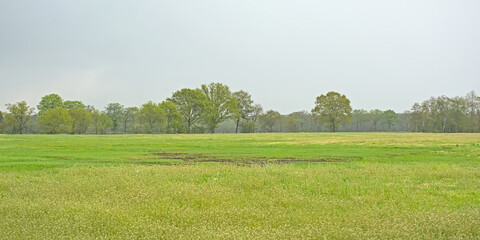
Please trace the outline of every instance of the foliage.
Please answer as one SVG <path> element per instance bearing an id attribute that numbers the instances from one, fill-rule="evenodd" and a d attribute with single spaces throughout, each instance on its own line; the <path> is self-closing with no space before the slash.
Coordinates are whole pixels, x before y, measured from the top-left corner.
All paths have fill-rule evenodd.
<path id="1" fill-rule="evenodd" d="M 240 121 L 246 121 L 250 120 L 255 109 L 254 110 L 253 99 L 252 101 L 251 96 L 248 92 L 241 90 L 236 92 L 235 91 L 232 95 L 236 100 L 237 105 L 234 112 L 233 111 L 232 116 L 236 123 L 235 133 L 238 133 L 239 129 Z"/>
<path id="2" fill-rule="evenodd" d="M 4 127 L 10 129 L 12 133 L 16 133 L 23 134 L 25 130 L 27 122 L 30 120 L 32 115 L 35 109 L 27 105 L 26 101 L 22 101 L 12 104 L 6 104 L 7 109 L 10 113 L 6 115 L 4 123 Z"/>
<path id="3" fill-rule="evenodd" d="M 252 106 L 252 110 L 249 117 L 244 121 L 241 121 L 240 123 L 241 131 L 245 133 L 253 133 L 257 131 L 257 127 L 259 118 L 263 113 L 263 107 L 259 104 L 255 104 Z"/>
<path id="4" fill-rule="evenodd" d="M 38 121 L 40 127 L 43 133 L 52 134 L 67 133 L 71 133 L 73 125 L 73 120 L 67 109 L 62 108 L 51 109 L 45 110 L 43 114 L 39 116 Z"/>
<path id="5" fill-rule="evenodd" d="M 89 128 L 93 121 L 93 117 L 92 116 L 88 111 L 88 110 L 80 108 L 72 108 L 69 112 L 72 119 L 72 132 L 75 134 L 85 134 Z"/>
<path id="6" fill-rule="evenodd" d="M 363 109 L 356 109 L 352 111 L 352 119 L 356 126 L 356 131 L 358 132 L 360 129 L 363 123 L 367 121 L 369 116 L 367 111 Z"/>
<path id="7" fill-rule="evenodd" d="M 206 110 L 203 119 L 210 133 L 214 133 L 215 129 L 221 122 L 230 117 L 237 112 L 239 112 L 236 98 L 232 94 L 228 86 L 220 83 L 211 83 L 207 85 L 201 85 L 201 90 L 206 97 L 207 101 Z"/>
<path id="8" fill-rule="evenodd" d="M 131 123 L 133 125 L 135 122 L 135 115 L 137 114 L 138 110 L 138 108 L 134 107 L 129 107 L 127 108 L 123 108 L 121 118 L 123 126 L 123 131 L 126 135 L 128 124 Z"/>
<path id="9" fill-rule="evenodd" d="M 332 132 L 337 132 L 338 126 L 342 123 L 348 123 L 352 116 L 352 109 L 350 105 L 350 101 L 347 97 L 336 92 L 331 91 L 324 95 L 323 94 L 317 97 L 314 110 L 312 108 L 312 114 L 314 114 L 320 122 L 326 124 L 330 128 Z"/>
<path id="10" fill-rule="evenodd" d="M 372 122 L 374 127 L 374 131 L 378 131 L 377 130 L 378 123 L 382 120 L 383 111 L 382 111 L 378 109 L 374 109 L 369 111 L 369 117 Z"/>
<path id="11" fill-rule="evenodd" d="M 149 133 L 159 132 L 161 127 L 162 127 L 166 119 L 166 114 L 163 108 L 158 104 L 154 103 L 151 101 L 148 102 L 142 105 L 138 112 L 138 116 L 139 120 L 145 124 L 145 130 L 148 134 Z"/>
<path id="12" fill-rule="evenodd" d="M 96 134 L 105 134 L 107 129 L 111 127 L 113 124 L 111 119 L 104 113 L 97 110 L 93 110 L 92 114 L 93 132 Z"/>
<path id="13" fill-rule="evenodd" d="M 19 133 L 17 125 L 18 125 L 17 121 L 16 120 L 13 115 L 14 114 L 9 113 L 5 113 L 4 116 L 3 120 L 0 124 L 0 132 L 10 134 L 17 134 Z"/>
<path id="14" fill-rule="evenodd" d="M 262 105 L 254 103 L 250 94 L 242 90 L 231 93 L 229 87 L 220 83 L 212 83 L 197 89 L 182 89 L 174 92 L 170 98 L 160 104 L 165 116 L 151 129 L 152 125 L 143 119 L 139 119 L 138 107 L 124 107 L 119 103 L 112 103 L 108 105 L 103 113 L 98 112 L 91 125 L 87 124 L 79 130 L 75 121 L 72 131 L 76 133 L 131 133 L 135 134 L 148 132 L 163 133 L 201 133 L 217 131 L 224 133 L 237 132 L 251 133 L 261 131 L 288 132 L 316 132 L 325 131 L 327 127 L 332 131 L 378 131 L 446 132 L 480 132 L 480 98 L 473 90 L 464 96 L 450 97 L 444 96 L 432 97 L 422 102 L 413 104 L 411 110 L 396 114 L 393 110 L 386 110 L 374 109 L 369 111 L 361 109 L 356 109 L 342 116 L 347 119 L 334 121 L 326 115 L 322 115 L 314 111 L 317 106 L 310 112 L 303 111 L 295 112 L 285 115 L 270 128 L 271 124 L 264 122 Z M 35 134 L 40 132 L 37 118 L 49 109 L 62 108 L 69 110 L 78 109 L 86 109 L 89 113 L 94 114 L 95 108 L 80 101 L 69 100 L 65 101 L 58 94 L 50 94 L 43 97 L 38 106 L 40 111 L 38 116 L 32 112 L 26 120 L 16 118 L 12 113 L 0 113 L 0 133 L 24 133 Z M 330 94 L 342 97 L 339 93 L 331 92 Z M 105 119 L 101 114 L 105 114 L 109 120 Z"/>
<path id="15" fill-rule="evenodd" d="M 288 132 L 298 132 L 299 128 L 298 126 L 300 121 L 293 116 L 289 115 L 285 120 L 285 128 L 286 128 Z"/>
<path id="16" fill-rule="evenodd" d="M 240 123 L 241 131 L 241 132 L 246 133 L 252 133 L 256 132 L 257 124 L 255 121 L 251 120 L 246 120 L 248 121 L 243 121 Z"/>
<path id="17" fill-rule="evenodd" d="M 273 128 L 274 126 L 282 117 L 280 113 L 274 110 L 268 110 L 267 112 L 259 116 L 263 125 L 263 129 L 267 132 L 273 132 Z"/>
<path id="18" fill-rule="evenodd" d="M 475 92 L 470 92 L 464 97 L 456 97 L 450 98 L 445 96 L 433 97 L 421 103 L 416 103 L 412 106 L 410 122 L 409 124 L 412 131 L 419 132 L 477 132 L 480 128 L 480 120 L 479 116 L 480 102 L 480 98 L 476 96 Z"/>
<path id="19" fill-rule="evenodd" d="M 175 104 L 169 101 L 163 101 L 160 105 L 161 109 L 162 108 L 166 115 L 166 133 L 184 133 L 183 117 L 179 110 Z"/>
<path id="20" fill-rule="evenodd" d="M 42 113 L 50 109 L 61 108 L 65 107 L 64 106 L 63 99 L 57 94 L 50 94 L 41 98 L 41 100 L 37 106 L 37 108 L 39 111 L 39 115 L 40 115 L 44 114 Z"/>
<path id="21" fill-rule="evenodd" d="M 173 93 L 171 98 L 166 99 L 173 103 L 177 106 L 179 113 L 183 116 L 184 124 L 188 133 L 192 133 L 192 127 L 201 120 L 201 118 L 205 111 L 207 104 L 207 99 L 205 95 L 198 89 L 192 89 L 184 88 Z"/>
<path id="22" fill-rule="evenodd" d="M 109 103 L 105 109 L 105 113 L 112 121 L 112 130 L 115 134 L 116 133 L 120 124 L 123 112 L 123 110 L 124 106 L 119 103 Z"/>
<path id="23" fill-rule="evenodd" d="M 67 110 L 76 109 L 86 109 L 86 106 L 80 101 L 72 101 L 68 100 L 63 102 L 63 107 L 67 109 Z"/>
<path id="24" fill-rule="evenodd" d="M 388 131 L 391 131 L 391 127 L 395 125 L 395 123 L 398 119 L 398 114 L 396 113 L 392 110 L 387 110 L 383 112 L 382 118 L 382 122 L 383 122 L 388 125 Z"/>
<path id="25" fill-rule="evenodd" d="M 4 114 L 1 110 L 0 113 L 0 133 L 2 133 L 4 131 L 3 122 L 5 114 L 5 112 Z"/>

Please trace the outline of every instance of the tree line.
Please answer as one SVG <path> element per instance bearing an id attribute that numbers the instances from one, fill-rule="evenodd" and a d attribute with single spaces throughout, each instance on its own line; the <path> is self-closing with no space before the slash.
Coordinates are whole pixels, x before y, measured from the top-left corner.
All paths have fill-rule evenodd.
<path id="1" fill-rule="evenodd" d="M 13 134 L 135 134 L 143 133 L 156 134 L 233 132 L 237 133 L 272 132 L 291 132 L 350 131 L 354 132 L 383 131 L 444 132 L 480 132 L 480 97 L 473 91 L 462 97 L 433 97 L 421 103 L 415 103 L 410 110 L 400 113 L 390 110 L 378 110 L 351 109 L 350 101 L 346 96 L 336 92 L 328 92 L 317 97 L 312 110 L 295 112 L 287 115 L 281 115 L 278 111 L 272 110 L 264 111 L 261 105 L 253 101 L 251 95 L 243 90 L 232 92 L 227 85 L 220 83 L 209 83 L 194 89 L 184 88 L 173 93 L 170 97 L 159 103 L 150 101 L 138 107 L 126 107 L 119 103 L 110 103 L 102 110 L 75 100 L 65 100 L 57 94 L 51 94 L 44 96 L 35 108 L 30 106 L 24 101 L 6 104 L 8 112 L 0 112 L 0 133 Z"/>

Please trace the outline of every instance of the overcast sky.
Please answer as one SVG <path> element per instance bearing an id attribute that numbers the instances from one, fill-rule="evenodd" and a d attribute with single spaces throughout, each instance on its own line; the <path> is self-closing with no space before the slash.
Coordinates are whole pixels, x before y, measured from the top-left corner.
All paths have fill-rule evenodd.
<path id="1" fill-rule="evenodd" d="M 67 100 L 79 100 L 102 109 L 110 102 L 118 102 L 126 106 L 138 106 L 150 100 L 160 102 L 180 88 L 195 88 L 204 83 L 215 82 L 225 83 L 234 91 L 242 89 L 250 93 L 255 101 L 263 105 L 265 109 L 275 109 L 284 114 L 295 111 L 312 109 L 316 96 L 332 91 L 343 93 L 351 100 L 353 108 L 407 110 L 415 103 L 438 95 L 459 96 L 473 90 L 480 94 L 480 1 L 476 0 L 342 1 L 297 0 L 293 1 L 271 0 L 189 0 L 156 1 L 54 0 L 0 0 L 0 109 L 5 110 L 4 104 L 24 100 L 34 107 L 45 94 L 57 93 Z"/>

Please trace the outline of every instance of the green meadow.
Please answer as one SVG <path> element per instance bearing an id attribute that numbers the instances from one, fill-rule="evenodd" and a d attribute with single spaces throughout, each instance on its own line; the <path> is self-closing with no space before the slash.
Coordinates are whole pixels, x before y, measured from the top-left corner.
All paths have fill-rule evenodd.
<path id="1" fill-rule="evenodd" d="M 103 135 L 0 135 L 0 239 L 480 239 L 480 134 L 367 133 L 292 133 L 288 134 L 213 134 L 191 135 Z"/>

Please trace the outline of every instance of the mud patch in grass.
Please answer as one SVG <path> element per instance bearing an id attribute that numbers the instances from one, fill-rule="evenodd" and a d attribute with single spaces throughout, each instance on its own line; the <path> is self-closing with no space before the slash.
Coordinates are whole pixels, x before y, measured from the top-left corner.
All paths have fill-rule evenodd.
<path id="1" fill-rule="evenodd" d="M 313 162 L 347 162 L 352 160 L 347 159 L 337 158 L 323 158 L 307 159 L 291 157 L 275 158 L 258 157 L 252 158 L 242 158 L 234 159 L 217 156 L 194 153 L 165 152 L 156 152 L 153 154 L 162 159 L 170 159 L 179 160 L 185 163 L 209 162 L 214 163 L 223 163 L 241 165 L 257 165 L 280 164 L 300 163 Z"/>

